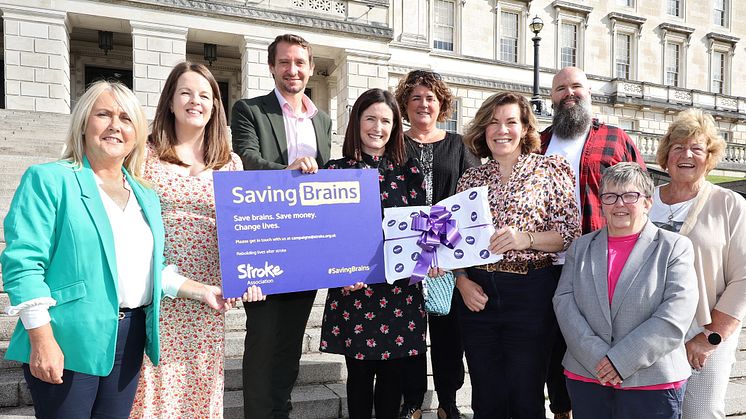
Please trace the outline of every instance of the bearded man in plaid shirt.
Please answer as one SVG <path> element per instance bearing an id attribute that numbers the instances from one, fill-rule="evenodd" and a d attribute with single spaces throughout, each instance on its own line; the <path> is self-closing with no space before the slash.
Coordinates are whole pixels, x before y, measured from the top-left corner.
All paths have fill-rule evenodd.
<path id="1" fill-rule="evenodd" d="M 606 224 L 601 212 L 600 193 L 600 181 L 604 171 L 619 162 L 636 162 L 645 168 L 644 159 L 634 143 L 622 129 L 614 126 L 607 125 L 592 117 L 591 108 L 591 90 L 585 73 L 577 67 L 565 67 L 553 77 L 551 96 L 554 112 L 553 124 L 541 133 L 541 152 L 548 155 L 555 154 L 565 156 L 575 171 L 575 195 L 581 214 L 582 233 L 585 234 L 600 228 Z M 552 353 L 547 380 L 551 411 L 555 414 L 555 419 L 570 419 L 571 404 L 567 392 L 561 363 L 566 347 L 563 337 L 557 327 L 556 340 Z"/>

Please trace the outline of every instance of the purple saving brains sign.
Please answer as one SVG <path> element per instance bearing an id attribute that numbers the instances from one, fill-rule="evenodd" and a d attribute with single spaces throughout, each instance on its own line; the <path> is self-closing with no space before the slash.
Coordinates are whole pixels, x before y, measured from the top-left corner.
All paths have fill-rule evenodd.
<path id="1" fill-rule="evenodd" d="M 265 295 L 349 285 L 359 282 L 373 283 L 385 281 L 378 172 L 370 169 L 346 169 L 342 170 L 321 170 L 315 174 L 303 174 L 299 171 L 277 170 L 233 172 L 214 172 L 214 183 L 217 225 L 223 292 L 225 297 L 240 297 L 249 285 L 259 285 Z"/>

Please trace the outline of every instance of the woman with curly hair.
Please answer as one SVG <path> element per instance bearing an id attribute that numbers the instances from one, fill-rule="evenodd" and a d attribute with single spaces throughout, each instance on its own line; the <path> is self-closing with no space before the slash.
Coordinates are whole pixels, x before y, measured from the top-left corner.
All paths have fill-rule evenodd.
<path id="1" fill-rule="evenodd" d="M 451 116 L 454 106 L 454 100 L 451 91 L 438 73 L 427 70 L 416 70 L 409 73 L 398 84 L 395 95 L 404 119 L 410 123 L 410 128 L 405 133 L 405 144 L 408 156 L 418 159 L 422 168 L 425 179 L 425 205 L 432 205 L 454 194 L 459 177 L 470 167 L 478 166 L 481 162 L 465 148 L 461 134 L 444 130 L 437 126 Z M 456 404 L 456 394 L 464 382 L 463 350 L 455 309 L 445 315 L 429 315 L 430 346 L 434 385 L 438 398 L 438 419 L 460 418 L 460 413 Z M 404 404 L 401 410 L 401 418 L 416 418 L 422 404 L 427 387 L 427 373 L 426 356 L 411 357 L 405 380 Z M 453 272 L 445 272 L 441 280 L 453 280 Z"/>

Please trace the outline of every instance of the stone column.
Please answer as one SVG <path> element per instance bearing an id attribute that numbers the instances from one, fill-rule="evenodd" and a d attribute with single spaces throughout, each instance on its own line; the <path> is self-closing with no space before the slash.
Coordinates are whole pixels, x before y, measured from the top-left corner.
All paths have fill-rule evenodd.
<path id="1" fill-rule="evenodd" d="M 266 94 L 275 87 L 274 81 L 268 67 L 267 59 L 268 55 L 267 49 L 272 40 L 264 38 L 249 36 L 244 36 L 240 46 L 241 54 L 241 84 L 242 88 L 241 95 L 242 98 L 250 98 Z"/>
<path id="2" fill-rule="evenodd" d="M 64 113 L 70 113 L 70 70 L 69 23 L 65 12 L 38 9 L 26 7 L 3 5 L 5 80 L 6 108 L 10 109 Z"/>
<path id="3" fill-rule="evenodd" d="M 332 75 L 337 82 L 329 85 L 336 87 L 336 94 L 331 94 L 337 98 L 336 115 L 332 114 L 332 118 L 337 120 L 338 133 L 343 134 L 346 129 L 349 113 L 356 100 L 362 93 L 371 88 L 387 89 L 388 83 L 388 62 L 391 55 L 367 51 L 361 51 L 346 49 L 337 61 L 336 67 Z"/>
<path id="4" fill-rule="evenodd" d="M 149 23 L 131 21 L 133 46 L 133 89 L 141 103 L 147 117 L 152 120 L 164 84 L 173 66 L 186 59 L 186 44 L 187 28 Z"/>

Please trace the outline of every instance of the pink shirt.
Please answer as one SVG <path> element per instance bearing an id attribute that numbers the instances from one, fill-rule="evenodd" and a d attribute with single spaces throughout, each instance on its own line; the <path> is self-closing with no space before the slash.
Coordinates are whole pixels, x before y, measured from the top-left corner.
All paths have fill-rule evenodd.
<path id="1" fill-rule="evenodd" d="M 607 274 L 608 280 L 608 292 L 609 306 L 611 304 L 615 288 L 623 268 L 640 234 L 638 233 L 628 236 L 608 237 L 608 243 L 607 262 L 608 270 Z"/>
<path id="2" fill-rule="evenodd" d="M 608 281 L 608 293 L 609 305 L 611 305 L 615 288 L 618 282 L 619 277 L 628 258 L 638 239 L 640 234 L 633 234 L 633 235 L 614 237 L 608 236 L 608 250 L 607 255 L 608 271 L 607 275 Z M 679 389 L 687 380 L 682 381 L 645 386 L 623 388 L 619 385 L 614 385 L 613 388 L 624 390 L 656 390 Z M 564 373 L 566 377 L 578 381 L 597 384 L 601 385 L 600 381 L 575 374 L 565 369 Z"/>
<path id="3" fill-rule="evenodd" d="M 305 111 L 297 115 L 293 108 L 275 87 L 274 91 L 278 100 L 283 113 L 283 118 L 287 144 L 288 156 L 288 164 L 292 164 L 297 158 L 308 156 L 316 159 L 317 153 L 317 143 L 313 124 L 311 118 L 316 115 L 318 109 L 306 95 L 302 95 L 302 101 Z"/>

